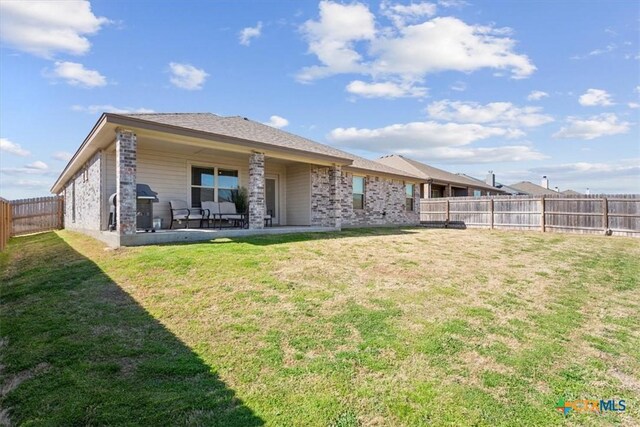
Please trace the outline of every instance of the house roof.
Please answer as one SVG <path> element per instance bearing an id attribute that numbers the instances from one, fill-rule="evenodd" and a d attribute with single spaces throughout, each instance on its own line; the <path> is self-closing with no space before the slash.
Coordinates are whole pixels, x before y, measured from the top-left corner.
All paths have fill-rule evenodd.
<path id="1" fill-rule="evenodd" d="M 570 189 L 560 192 L 562 193 L 560 194 L 567 195 L 581 195 L 581 193 L 575 191 Z"/>
<path id="2" fill-rule="evenodd" d="M 459 185 L 466 187 L 471 186 L 471 187 L 500 192 L 500 190 L 474 178 L 473 179 L 462 175 L 453 173 L 407 158 L 403 156 L 394 154 L 382 157 L 377 161 L 398 169 L 404 170 L 410 173 L 418 176 L 426 180 L 431 180 Z"/>
<path id="3" fill-rule="evenodd" d="M 292 153 L 304 157 L 310 157 L 343 165 L 345 167 L 363 171 L 390 175 L 401 178 L 419 180 L 421 176 L 374 161 L 363 158 L 332 147 L 240 116 L 224 117 L 209 113 L 169 113 L 123 114 L 104 113 L 63 171 L 50 190 L 54 193 L 61 191 L 63 184 L 88 160 L 88 156 L 98 148 L 90 149 L 99 135 L 111 126 L 111 130 L 118 125 L 136 128 L 144 128 L 162 132 L 177 134 L 186 134 L 194 137 L 215 140 L 223 140 L 228 143 L 241 145 L 258 150 L 269 150 Z"/>
<path id="4" fill-rule="evenodd" d="M 509 185 L 511 187 L 526 194 L 535 196 L 546 195 L 557 195 L 558 193 L 552 190 L 543 187 L 528 181 L 523 181 L 518 183 Z"/>
<path id="5" fill-rule="evenodd" d="M 420 177 L 375 161 L 369 160 L 315 141 L 239 116 L 224 117 L 209 113 L 148 113 L 144 114 L 121 114 L 124 116 L 188 129 L 197 130 L 216 135 L 222 135 L 245 140 L 258 142 L 279 148 L 292 149 L 304 152 L 329 156 L 344 159 L 349 166 L 358 169 L 414 178 Z"/>

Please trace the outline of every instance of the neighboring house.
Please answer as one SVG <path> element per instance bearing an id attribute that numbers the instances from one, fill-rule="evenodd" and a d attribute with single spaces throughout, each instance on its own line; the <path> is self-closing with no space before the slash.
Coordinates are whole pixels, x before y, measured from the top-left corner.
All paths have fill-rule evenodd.
<path id="1" fill-rule="evenodd" d="M 495 175 L 491 170 L 487 176 L 485 181 L 480 180 L 474 177 L 461 173 L 457 174 L 477 182 L 488 185 L 500 191 L 496 194 L 514 195 L 520 195 L 525 194 L 513 188 L 507 186 L 499 182 L 495 181 Z"/>
<path id="2" fill-rule="evenodd" d="M 548 180 L 544 176 L 542 182 L 543 185 L 538 185 L 528 181 L 523 181 L 515 184 L 511 184 L 510 187 L 519 191 L 525 195 L 539 196 L 546 195 L 558 195 L 558 192 L 555 191 L 548 188 Z"/>
<path id="3" fill-rule="evenodd" d="M 562 195 L 573 196 L 578 196 L 582 195 L 582 194 L 573 190 L 569 189 L 561 192 Z"/>
<path id="4" fill-rule="evenodd" d="M 154 204 L 154 216 L 163 218 L 163 229 L 170 226 L 170 200 L 182 200 L 196 209 L 202 201 L 229 201 L 232 191 L 240 187 L 247 187 L 249 195 L 249 229 L 257 232 L 264 227 L 264 216 L 267 209 L 273 211 L 273 223 L 282 226 L 308 226 L 338 229 L 342 227 L 419 224 L 419 190 L 420 176 L 350 154 L 242 117 L 221 117 L 210 113 L 156 114 L 117 114 L 105 113 L 100 118 L 52 187 L 52 193 L 66 195 L 65 227 L 101 238 L 115 246 L 140 243 L 136 227 L 136 183 L 148 184 L 158 194 L 159 202 Z M 109 196 L 117 192 L 116 206 L 117 232 L 108 232 Z"/>
<path id="5" fill-rule="evenodd" d="M 412 175 L 418 176 L 424 181 L 420 186 L 420 194 L 425 198 L 473 196 L 504 194 L 504 192 L 479 180 L 467 178 L 466 176 L 448 172 L 408 158 L 400 155 L 389 155 L 380 158 L 377 161 L 386 165 L 403 171 Z"/>

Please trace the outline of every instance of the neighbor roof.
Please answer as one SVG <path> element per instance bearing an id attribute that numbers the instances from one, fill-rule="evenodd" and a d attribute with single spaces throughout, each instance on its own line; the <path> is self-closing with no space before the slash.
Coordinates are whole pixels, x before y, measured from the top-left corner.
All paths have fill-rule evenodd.
<path id="1" fill-rule="evenodd" d="M 509 185 L 511 187 L 526 194 L 535 196 L 546 195 L 557 195 L 558 193 L 554 191 L 528 181 L 523 181 L 518 183 Z"/>
<path id="2" fill-rule="evenodd" d="M 405 157 L 401 155 L 394 154 L 382 157 L 377 161 L 386 164 L 397 169 L 400 169 L 416 175 L 426 180 L 432 180 L 465 186 L 469 186 L 499 192 L 502 191 L 477 179 L 471 179 L 465 176 L 449 172 Z"/>

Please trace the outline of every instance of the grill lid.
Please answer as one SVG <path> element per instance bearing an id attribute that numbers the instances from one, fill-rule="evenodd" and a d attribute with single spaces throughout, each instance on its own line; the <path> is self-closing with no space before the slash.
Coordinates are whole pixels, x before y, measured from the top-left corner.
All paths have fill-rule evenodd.
<path id="1" fill-rule="evenodd" d="M 146 184 L 137 184 L 136 186 L 137 198 L 140 199 L 148 199 L 153 201 L 154 202 L 158 202 L 159 200 L 157 197 L 157 193 L 151 190 L 149 186 Z"/>

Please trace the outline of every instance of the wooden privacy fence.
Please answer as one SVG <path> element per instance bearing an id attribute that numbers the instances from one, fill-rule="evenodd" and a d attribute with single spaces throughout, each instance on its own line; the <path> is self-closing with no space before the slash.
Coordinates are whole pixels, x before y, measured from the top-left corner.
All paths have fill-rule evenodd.
<path id="1" fill-rule="evenodd" d="M 63 228 L 64 198 L 59 196 L 52 196 L 50 197 L 44 197 L 28 199 L 14 200 L 9 202 L 11 210 L 10 215 L 10 236 L 15 236 Z"/>
<path id="2" fill-rule="evenodd" d="M 462 197 L 435 199 L 421 199 L 420 216 L 423 225 L 434 227 L 470 227 L 524 230 L 537 230 L 541 231 L 623 235 L 640 237 L 640 195 L 583 195 L 581 196 L 547 196 L 543 197 L 523 196 L 504 196 Z"/>
<path id="3" fill-rule="evenodd" d="M 0 251 L 3 251 L 6 247 L 6 245 L 10 236 L 11 226 L 11 213 L 9 201 L 8 201 L 0 197 Z"/>

